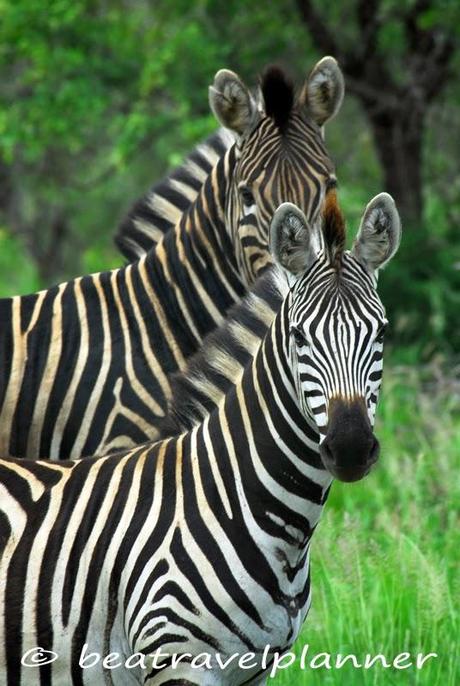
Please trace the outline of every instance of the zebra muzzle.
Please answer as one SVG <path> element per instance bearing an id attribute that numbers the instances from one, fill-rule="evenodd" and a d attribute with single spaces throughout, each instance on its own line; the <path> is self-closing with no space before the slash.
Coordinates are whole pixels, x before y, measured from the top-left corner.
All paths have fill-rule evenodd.
<path id="1" fill-rule="evenodd" d="M 351 482 L 359 480 L 368 474 L 372 466 L 378 459 L 380 447 L 377 439 L 374 434 L 367 414 L 365 402 L 363 398 L 346 399 L 337 397 L 332 399 L 329 404 L 328 421 L 326 435 L 320 446 L 320 455 L 326 469 L 336 478 L 345 482 Z"/>

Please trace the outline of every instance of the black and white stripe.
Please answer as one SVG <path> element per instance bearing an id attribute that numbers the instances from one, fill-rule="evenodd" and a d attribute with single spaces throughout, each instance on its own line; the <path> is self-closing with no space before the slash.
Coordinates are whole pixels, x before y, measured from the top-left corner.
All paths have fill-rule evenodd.
<path id="1" fill-rule="evenodd" d="M 304 361 L 328 350 L 327 363 L 340 370 L 338 388 L 324 384 L 328 376 L 320 365 L 314 368 L 330 408 L 346 387 L 371 393 L 374 382 L 368 378 L 381 364 L 379 332 L 384 315 L 373 272 L 381 265 L 367 261 L 360 247 L 334 257 L 325 241 L 316 246 L 303 214 L 291 205 L 282 205 L 271 227 L 281 241 L 272 241 L 274 256 L 283 270 L 271 289 L 278 292 L 279 309 L 253 357 L 211 412 L 184 433 L 125 453 L 75 462 L 55 463 L 7 460 L 0 461 L 2 553 L 1 559 L 0 668 L 4 686 L 26 686 L 34 684 L 132 684 L 199 686 L 266 683 L 260 662 L 265 648 L 284 652 L 295 641 L 310 606 L 310 543 L 335 473 L 360 478 L 367 472 L 357 454 L 351 466 L 345 450 L 327 470 L 322 446 L 334 430 L 347 447 L 349 426 L 335 426 L 335 415 L 330 414 L 325 438 L 309 401 L 313 380 L 302 376 Z M 381 239 L 382 230 L 388 237 L 384 261 L 389 261 L 399 242 L 399 223 L 393 202 L 382 193 L 366 211 L 358 242 L 368 232 L 367 242 Z M 89 652 L 118 653 L 120 662 L 145 655 L 145 668 L 103 670 L 100 663 L 85 671 L 78 666 L 84 644 Z M 306 235 L 303 268 L 294 273 L 283 266 L 288 241 L 295 246 L 300 224 Z M 21 665 L 21 656 L 38 645 L 59 655 L 55 662 L 32 670 Z M 222 658 L 254 652 L 253 669 L 242 671 L 232 659 L 224 672 L 217 667 L 216 653 Z M 202 653 L 210 654 L 211 667 L 192 668 L 190 660 Z M 148 656 L 161 648 L 161 669 L 153 669 Z M 344 336 L 334 323 L 343 317 L 350 335 Z M 173 668 L 173 655 L 186 656 Z M 367 430 L 371 436 L 373 415 L 369 413 Z M 297 223 L 297 236 L 290 231 L 293 217 Z M 343 365 L 337 360 L 348 360 L 354 352 L 353 364 Z M 383 221 L 369 218 L 376 208 Z M 317 321 L 326 324 L 317 332 Z"/>
<path id="2" fill-rule="evenodd" d="M 221 324 L 229 308 L 241 299 L 254 279 L 270 262 L 267 241 L 270 205 L 273 212 L 281 196 L 300 205 L 311 223 L 318 222 L 333 176 L 333 165 L 323 144 L 321 131 L 304 99 L 294 102 L 286 95 L 290 112 L 281 130 L 274 117 L 263 112 L 235 74 L 219 72 L 213 88 L 213 106 L 225 123 L 232 124 L 216 103 L 228 87 L 246 90 L 248 103 L 241 102 L 244 114 L 253 107 L 247 120 L 233 123 L 237 141 L 217 162 L 190 207 L 173 229 L 167 232 L 156 246 L 136 262 L 124 268 L 82 277 L 36 294 L 0 300 L 0 349 L 3 362 L 0 378 L 0 455 L 18 457 L 63 459 L 107 452 L 136 445 L 158 436 L 158 426 L 164 415 L 170 393 L 170 374 L 185 367 L 187 358 L 198 350 L 205 335 Z M 244 204 L 249 186 L 256 202 L 249 208 Z M 265 97 L 269 99 L 273 74 L 263 86 Z M 338 109 L 335 99 L 331 101 L 329 117 Z M 307 82 L 316 79 L 317 66 Z M 276 156 L 283 156 L 282 163 L 276 164 Z M 334 61 L 336 79 L 340 73 Z"/>
<path id="3" fill-rule="evenodd" d="M 195 147 L 185 160 L 166 177 L 156 184 L 141 198 L 133 206 L 118 228 L 115 241 L 122 254 L 131 262 L 136 260 L 150 250 L 166 232 L 173 228 L 196 199 L 204 183 L 219 160 L 235 142 L 235 136 L 230 130 L 221 128 Z"/>

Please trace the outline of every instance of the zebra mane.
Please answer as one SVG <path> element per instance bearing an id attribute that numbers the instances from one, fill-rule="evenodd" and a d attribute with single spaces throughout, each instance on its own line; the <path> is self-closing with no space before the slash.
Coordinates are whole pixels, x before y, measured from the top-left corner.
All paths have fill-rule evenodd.
<path id="1" fill-rule="evenodd" d="M 335 190 L 330 190 L 327 194 L 325 204 L 323 223 L 323 232 L 326 245 L 328 249 L 331 261 L 337 268 L 340 264 L 340 259 L 345 248 L 346 234 L 346 228 L 344 216 L 337 202 L 337 198 Z"/>
<path id="2" fill-rule="evenodd" d="M 221 128 L 199 143 L 178 167 L 174 169 L 164 178 L 152 186 L 148 192 L 135 202 L 119 226 L 114 241 L 118 249 L 129 262 L 133 262 L 150 250 L 167 231 L 174 227 L 184 213 L 195 200 L 201 188 L 212 169 L 235 141 L 235 136 L 230 130 Z"/>
<path id="3" fill-rule="evenodd" d="M 239 303 L 229 310 L 226 320 L 220 327 L 205 338 L 199 351 L 189 359 L 187 367 L 172 377 L 171 384 L 172 394 L 167 414 L 160 424 L 159 431 L 162 438 L 188 431 L 203 420 L 221 401 L 242 375 L 245 368 L 255 355 L 286 293 L 287 281 L 281 270 L 272 265 L 257 281 L 251 292 Z M 343 216 L 338 206 L 335 191 L 329 191 L 326 201 L 323 224 L 324 237 L 332 261 L 338 269 L 345 244 L 345 225 Z"/>
<path id="4" fill-rule="evenodd" d="M 276 125 L 282 133 L 285 130 L 294 104 L 294 88 L 291 81 L 280 67 L 274 65 L 267 67 L 262 76 L 260 87 L 262 92 L 266 115 L 273 119 Z"/>
<path id="5" fill-rule="evenodd" d="M 281 303 L 284 280 L 279 278 L 279 270 L 272 265 L 257 281 L 251 292 L 239 303 L 230 310 L 224 323 L 214 332 L 207 336 L 200 350 L 190 360 L 185 370 L 173 376 L 171 385 L 172 395 L 168 413 L 160 426 L 160 437 L 166 437 L 187 431 L 200 422 L 217 406 L 228 391 L 241 376 L 245 368 L 254 356 Z"/>

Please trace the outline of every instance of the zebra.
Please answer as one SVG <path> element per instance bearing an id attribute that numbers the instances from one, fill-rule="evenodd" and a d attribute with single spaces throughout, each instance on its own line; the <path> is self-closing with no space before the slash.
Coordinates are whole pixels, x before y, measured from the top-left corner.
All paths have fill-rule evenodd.
<path id="1" fill-rule="evenodd" d="M 178 435 L 112 455 L 59 463 L 8 459 L 0 460 L 1 518 L 0 675 L 5 686 L 41 684 L 142 684 L 152 686 L 228 686 L 265 684 L 271 659 L 294 644 L 311 604 L 309 547 L 334 477 L 348 483 L 365 477 L 378 458 L 379 448 L 373 428 L 382 370 L 383 335 L 387 320 L 376 289 L 378 272 L 397 252 L 401 231 L 398 213 L 391 197 L 381 193 L 367 205 L 353 249 L 345 252 L 343 232 L 314 230 L 301 210 L 287 202 L 274 215 L 270 230 L 270 250 L 277 267 L 260 279 L 272 278 L 271 288 L 279 293 L 279 310 L 244 371 L 209 414 Z M 245 656 L 244 669 L 238 665 L 238 656 Z"/>
<path id="2" fill-rule="evenodd" d="M 35 294 L 0 300 L 0 347 L 3 363 L 0 378 L 0 455 L 16 457 L 66 459 L 121 450 L 157 437 L 171 391 L 170 378 L 198 350 L 205 335 L 221 324 L 230 307 L 241 300 L 258 274 L 271 262 L 267 242 L 270 214 L 282 200 L 295 201 L 313 224 L 320 221 L 326 197 L 336 199 L 334 167 L 323 142 L 322 127 L 339 109 L 343 96 L 343 77 L 334 58 L 323 58 L 314 68 L 296 99 L 291 84 L 279 69 L 269 68 L 262 79 L 260 99 L 255 100 L 237 75 L 227 70 L 218 71 L 210 91 L 210 104 L 220 123 L 234 132 L 236 141 L 211 171 L 192 205 L 172 230 L 168 231 L 154 248 L 136 262 L 119 269 L 81 277 Z"/>
<path id="3" fill-rule="evenodd" d="M 117 247 L 128 262 L 134 262 L 150 250 L 167 231 L 173 228 L 180 220 L 182 215 L 195 200 L 205 181 L 219 160 L 235 142 L 235 135 L 229 129 L 221 128 L 205 140 L 198 144 L 182 163 L 163 179 L 154 185 L 144 196 L 137 200 L 119 226 L 114 240 Z"/>

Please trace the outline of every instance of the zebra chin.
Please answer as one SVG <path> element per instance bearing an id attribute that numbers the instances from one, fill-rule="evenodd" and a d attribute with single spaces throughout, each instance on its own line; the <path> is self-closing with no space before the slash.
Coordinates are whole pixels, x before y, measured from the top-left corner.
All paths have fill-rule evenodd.
<path id="1" fill-rule="evenodd" d="M 353 482 L 364 478 L 378 460 L 380 448 L 379 443 L 373 432 L 368 416 L 364 399 L 360 397 L 350 399 L 339 397 L 335 397 L 330 400 L 328 415 L 329 416 L 325 438 L 320 445 L 320 455 L 325 468 L 330 472 L 333 477 L 344 482 Z"/>

